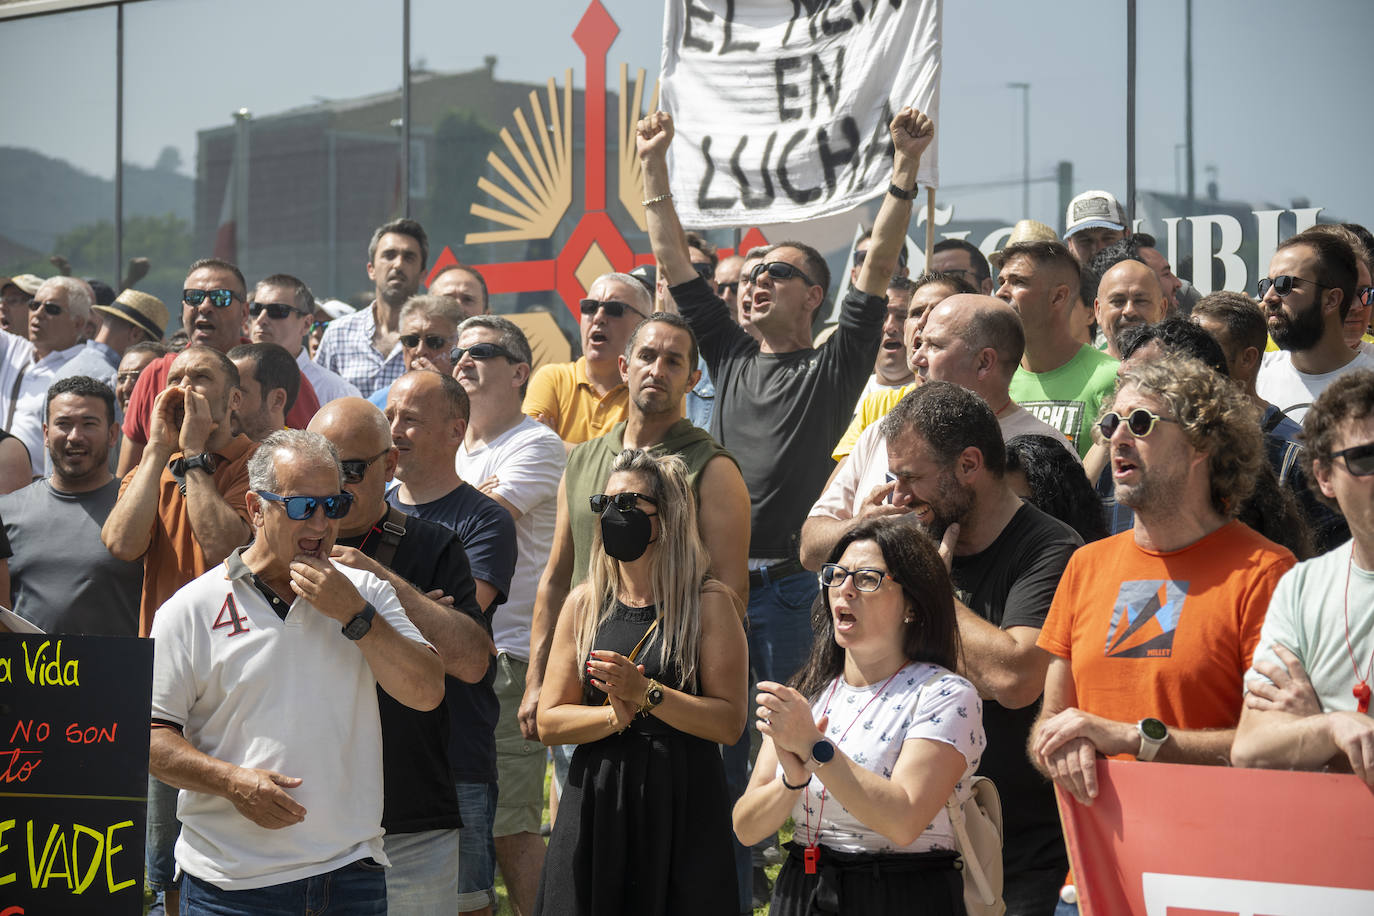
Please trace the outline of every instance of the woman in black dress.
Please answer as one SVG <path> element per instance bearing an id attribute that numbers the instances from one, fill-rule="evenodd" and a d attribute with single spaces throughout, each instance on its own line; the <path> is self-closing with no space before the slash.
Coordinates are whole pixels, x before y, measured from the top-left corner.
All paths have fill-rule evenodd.
<path id="1" fill-rule="evenodd" d="M 681 459 L 628 449 L 617 457 L 603 493 L 590 498 L 600 518 L 587 580 L 570 594 L 557 624 L 538 708 L 538 730 L 544 744 L 576 744 L 534 907 L 537 914 L 615 916 L 619 914 L 734 914 L 738 899 L 731 841 L 730 806 L 718 745 L 734 743 L 743 731 L 747 714 L 747 648 L 736 593 L 707 576 L 708 559 L 698 533 L 695 501 Z"/>

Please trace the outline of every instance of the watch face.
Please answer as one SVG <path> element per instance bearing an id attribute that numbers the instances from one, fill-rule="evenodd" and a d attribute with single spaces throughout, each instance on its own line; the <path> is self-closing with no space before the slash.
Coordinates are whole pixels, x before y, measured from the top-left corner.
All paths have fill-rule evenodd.
<path id="1" fill-rule="evenodd" d="M 656 705 L 660 704 L 664 697 L 664 693 L 662 689 L 657 687 L 652 689 L 648 693 L 648 699 L 651 704 Z"/>
<path id="2" fill-rule="evenodd" d="M 1168 734 L 1167 728 L 1163 722 L 1155 718 L 1146 718 L 1141 721 L 1141 730 L 1146 737 L 1153 741 L 1162 741 L 1166 739 Z"/>
<path id="3" fill-rule="evenodd" d="M 835 752 L 835 746 L 825 738 L 815 744 L 812 749 L 812 758 L 819 764 L 824 764 L 829 762 L 833 759 Z"/>

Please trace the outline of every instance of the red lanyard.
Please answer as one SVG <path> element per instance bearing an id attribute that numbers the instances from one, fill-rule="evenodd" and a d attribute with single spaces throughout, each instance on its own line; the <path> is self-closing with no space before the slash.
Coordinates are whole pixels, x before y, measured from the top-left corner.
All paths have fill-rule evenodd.
<path id="1" fill-rule="evenodd" d="M 809 823 L 809 806 L 803 801 L 805 835 L 807 840 L 807 848 L 805 852 L 806 873 L 814 875 L 818 854 L 818 841 L 823 822 L 823 815 L 827 794 L 823 783 L 819 793 L 820 803 L 818 811 L 818 825 L 813 835 Z M 835 743 L 837 746 L 842 745 L 849 732 L 857 722 L 861 720 L 868 707 L 883 694 L 888 686 L 907 665 L 905 663 L 884 682 L 877 692 L 863 705 Z M 843 675 L 841 673 L 832 683 L 823 711 L 823 716 L 828 716 L 832 699 Z"/>
<path id="2" fill-rule="evenodd" d="M 1350 635 L 1348 615 L 1348 601 L 1351 573 L 1353 562 L 1354 542 L 1351 546 L 1351 557 L 1348 563 L 1344 595 L 1345 638 L 1349 655 L 1357 682 L 1352 692 L 1357 701 L 1357 712 L 1362 713 L 1368 713 L 1370 704 L 1371 692 L 1369 680 L 1374 671 L 1374 652 L 1371 652 L 1371 660 L 1364 677 L 1361 679 L 1357 661 L 1354 655 Z"/>

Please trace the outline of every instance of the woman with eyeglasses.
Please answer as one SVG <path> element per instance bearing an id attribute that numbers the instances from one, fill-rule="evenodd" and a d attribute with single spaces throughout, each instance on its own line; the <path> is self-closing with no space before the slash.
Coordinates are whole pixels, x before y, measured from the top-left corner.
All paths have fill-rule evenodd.
<path id="1" fill-rule="evenodd" d="M 964 914 L 963 883 L 956 865 L 955 843 L 945 804 L 955 792 L 962 803 L 985 747 L 981 702 L 973 685 L 953 673 L 960 648 L 951 582 L 934 543 L 905 520 L 879 519 L 860 522 L 838 542 L 821 571 L 822 597 L 812 617 L 816 637 L 808 663 L 789 685 L 760 681 L 757 712 L 763 741 L 749 786 L 734 808 L 735 834 L 746 846 L 774 833 L 790 815 L 795 825 L 794 839 L 774 887 L 770 916 L 836 912 L 842 914 Z"/>
<path id="2" fill-rule="evenodd" d="M 747 719 L 747 647 L 735 592 L 707 576 L 708 558 L 697 530 L 696 505 L 681 458 L 625 449 L 616 459 L 603 493 L 590 496 L 591 508 L 600 516 L 586 581 L 569 594 L 556 626 L 536 718 L 544 744 L 576 744 L 543 870 L 535 910 L 536 914 L 735 914 L 738 900 L 724 771 L 718 747 L 738 741 Z"/>

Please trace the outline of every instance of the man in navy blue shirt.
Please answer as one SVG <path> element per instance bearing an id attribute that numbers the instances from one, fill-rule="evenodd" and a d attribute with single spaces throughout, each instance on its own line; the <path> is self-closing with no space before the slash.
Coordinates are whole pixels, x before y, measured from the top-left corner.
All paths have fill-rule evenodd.
<path id="1" fill-rule="evenodd" d="M 411 370 L 393 383 L 385 412 L 397 453 L 395 475 L 400 484 L 388 493 L 388 502 L 403 512 L 444 525 L 456 531 L 465 548 L 479 604 L 489 621 L 496 606 L 505 601 L 516 562 L 515 522 L 502 506 L 460 478 L 456 470 L 456 454 L 463 440 L 469 415 L 468 395 L 455 379 L 430 370 Z M 462 815 L 458 911 L 464 913 L 485 912 L 494 905 L 494 850 L 492 832 L 497 793 L 497 777 L 494 733 L 500 710 L 493 687 L 495 668 L 490 664 L 486 674 L 475 686 L 448 681 L 447 698 L 452 724 L 449 757 Z"/>

